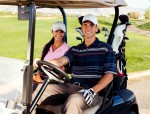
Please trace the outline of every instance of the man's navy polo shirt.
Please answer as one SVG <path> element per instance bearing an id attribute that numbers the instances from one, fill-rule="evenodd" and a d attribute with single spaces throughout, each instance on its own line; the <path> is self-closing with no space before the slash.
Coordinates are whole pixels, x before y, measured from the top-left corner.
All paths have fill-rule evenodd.
<path id="1" fill-rule="evenodd" d="M 100 78 L 106 73 L 111 73 L 116 74 L 116 66 L 115 57 L 112 49 L 110 45 L 109 44 L 98 40 L 98 37 L 94 42 L 94 43 L 87 47 L 84 45 L 84 41 L 83 43 L 76 46 L 71 47 L 68 51 L 64 56 L 68 59 L 70 67 L 71 67 L 71 72 L 73 77 L 76 78 Z"/>

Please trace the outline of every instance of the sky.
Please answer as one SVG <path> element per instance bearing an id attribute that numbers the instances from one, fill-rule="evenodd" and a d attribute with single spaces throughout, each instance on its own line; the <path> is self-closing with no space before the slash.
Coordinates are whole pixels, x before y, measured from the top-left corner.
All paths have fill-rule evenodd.
<path id="1" fill-rule="evenodd" d="M 148 9 L 146 8 L 150 7 L 150 0 L 125 0 L 125 1 L 128 5 L 129 6 L 136 8 Z"/>

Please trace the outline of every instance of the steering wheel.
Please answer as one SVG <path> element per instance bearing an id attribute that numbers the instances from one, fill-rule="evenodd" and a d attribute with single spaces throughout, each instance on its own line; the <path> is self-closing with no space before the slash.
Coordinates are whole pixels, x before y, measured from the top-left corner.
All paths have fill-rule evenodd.
<path id="1" fill-rule="evenodd" d="M 70 79 L 68 75 L 62 70 L 53 64 L 42 60 L 38 60 L 40 61 L 37 61 L 38 66 L 40 67 L 43 72 L 47 75 L 49 80 L 63 83 L 66 82 L 68 82 Z"/>

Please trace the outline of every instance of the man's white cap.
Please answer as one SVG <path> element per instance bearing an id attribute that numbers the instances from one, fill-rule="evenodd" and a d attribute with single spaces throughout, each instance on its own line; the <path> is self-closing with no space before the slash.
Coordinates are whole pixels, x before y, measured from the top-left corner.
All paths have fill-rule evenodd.
<path id="1" fill-rule="evenodd" d="M 53 32 L 54 31 L 61 30 L 65 32 L 66 32 L 66 28 L 64 23 L 60 21 L 58 21 L 54 23 L 52 27 Z"/>
<path id="2" fill-rule="evenodd" d="M 98 21 L 96 16 L 91 14 L 88 14 L 84 16 L 82 22 L 82 23 L 86 21 L 90 21 L 91 22 L 95 25 L 98 25 Z"/>

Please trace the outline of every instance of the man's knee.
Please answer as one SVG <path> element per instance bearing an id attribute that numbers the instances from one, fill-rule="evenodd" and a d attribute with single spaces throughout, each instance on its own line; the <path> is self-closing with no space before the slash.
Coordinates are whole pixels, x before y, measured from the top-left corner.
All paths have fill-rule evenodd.
<path id="1" fill-rule="evenodd" d="M 74 94 L 70 95 L 65 104 L 63 105 L 62 110 L 62 114 L 67 114 L 65 113 L 69 114 L 67 113 L 72 114 L 74 113 L 75 114 L 75 113 L 77 114 L 81 114 L 82 112 L 83 107 L 84 109 L 85 102 L 84 97 L 79 93 Z"/>
<path id="2" fill-rule="evenodd" d="M 72 95 L 71 95 L 68 100 L 72 103 L 79 104 L 77 105 L 83 106 L 85 102 L 85 100 L 83 96 L 84 95 L 79 94 L 81 93 L 77 93 Z"/>

